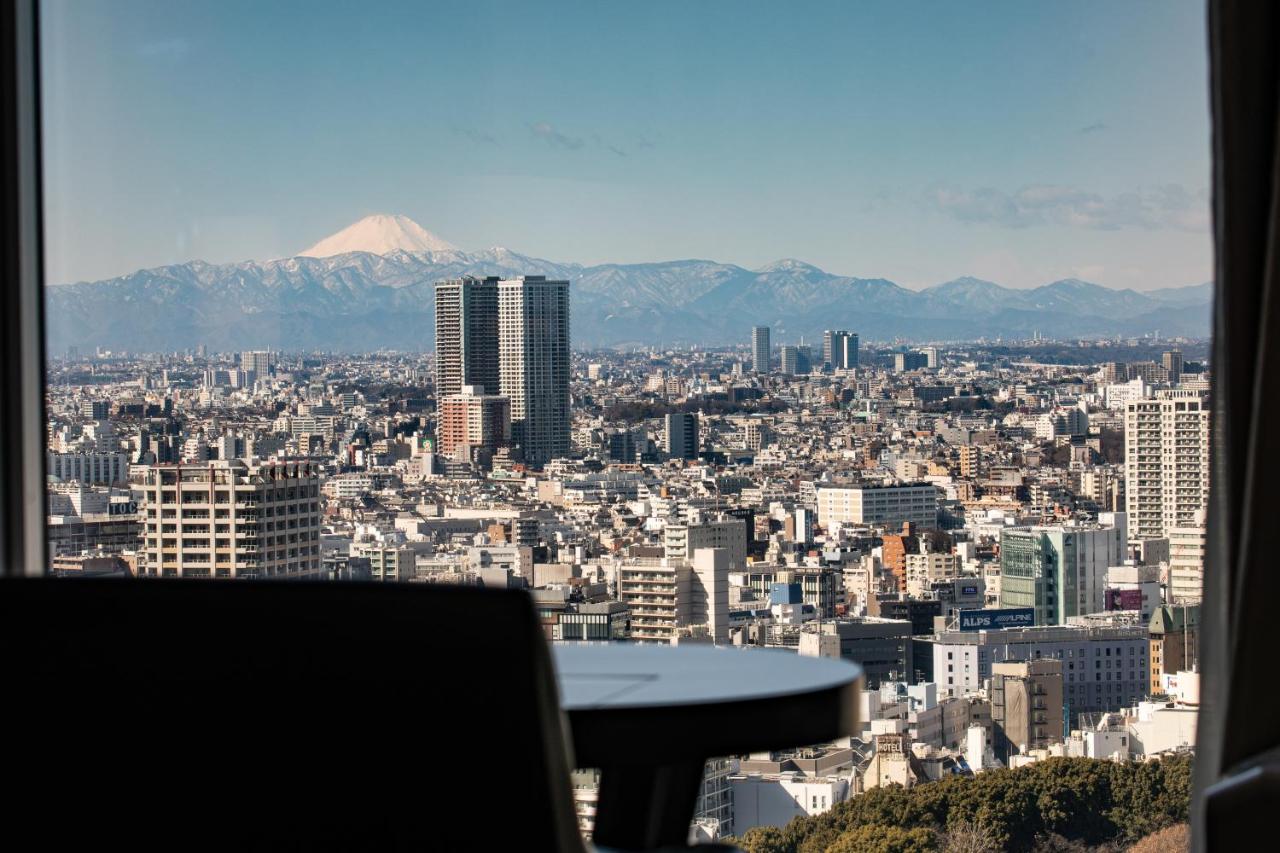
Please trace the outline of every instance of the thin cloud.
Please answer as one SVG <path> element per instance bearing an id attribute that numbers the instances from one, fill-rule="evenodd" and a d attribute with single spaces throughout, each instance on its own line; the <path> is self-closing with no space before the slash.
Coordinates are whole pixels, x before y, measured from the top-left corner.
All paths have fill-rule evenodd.
<path id="1" fill-rule="evenodd" d="M 967 190 L 944 186 L 935 188 L 926 195 L 927 203 L 948 216 L 965 223 L 986 224 L 1015 229 L 1052 225 L 1098 230 L 1142 229 L 1205 232 L 1209 225 L 1209 206 L 1207 190 L 1193 192 L 1176 183 L 1110 196 L 1070 187 L 1043 184 L 1026 186 L 1012 193 L 989 187 Z"/>
<path id="2" fill-rule="evenodd" d="M 501 143 L 491 134 L 472 128 L 455 128 L 454 133 L 464 137 L 473 142 L 498 146 Z"/>
<path id="3" fill-rule="evenodd" d="M 1107 124 L 1101 122 L 1097 122 L 1081 128 L 1079 132 L 1082 134 L 1088 134 L 1100 132 L 1109 129 Z"/>
<path id="4" fill-rule="evenodd" d="M 609 152 L 619 157 L 627 157 L 629 152 L 619 146 L 606 141 L 598 134 L 593 133 L 591 136 L 592 143 L 598 148 Z"/>
<path id="5" fill-rule="evenodd" d="M 580 150 L 585 144 L 583 138 L 570 136 L 558 130 L 548 122 L 541 121 L 529 125 L 529 129 L 534 136 L 544 140 L 550 145 L 568 150 Z"/>

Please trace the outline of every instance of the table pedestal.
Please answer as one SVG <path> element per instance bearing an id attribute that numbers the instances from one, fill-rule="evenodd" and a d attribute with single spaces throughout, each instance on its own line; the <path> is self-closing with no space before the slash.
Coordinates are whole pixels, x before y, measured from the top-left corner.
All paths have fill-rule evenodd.
<path id="1" fill-rule="evenodd" d="M 593 840 L 600 845 L 622 849 L 651 849 L 666 846 L 685 846 L 705 771 L 705 760 L 652 766 L 613 766 L 600 768 L 600 784 Z"/>

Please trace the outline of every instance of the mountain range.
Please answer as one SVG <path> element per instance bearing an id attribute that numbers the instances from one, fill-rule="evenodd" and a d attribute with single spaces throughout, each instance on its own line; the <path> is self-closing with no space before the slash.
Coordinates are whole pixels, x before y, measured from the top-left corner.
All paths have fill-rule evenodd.
<path id="1" fill-rule="evenodd" d="M 426 350 L 434 343 L 433 282 L 461 275 L 542 275 L 571 281 L 572 336 L 575 347 L 670 344 L 715 345 L 748 340 L 751 325 L 771 325 L 774 343 L 820 342 L 823 329 L 850 329 L 867 341 L 952 341 L 991 338 L 1132 336 L 1153 332 L 1204 338 L 1209 332 L 1212 283 L 1142 292 L 1112 289 L 1072 278 L 1031 289 L 1013 289 L 966 276 L 916 292 L 884 279 L 834 275 L 802 261 L 785 259 L 754 270 L 708 260 L 679 260 L 656 263 L 584 265 L 549 261 L 498 248 L 474 252 L 460 250 L 403 216 L 368 217 L 289 259 L 218 264 L 197 261 L 154 268 L 107 280 L 53 286 L 46 289 L 48 350 L 58 354 L 70 346 L 152 351 L 186 349 L 202 343 L 215 350 L 258 348 L 359 352 L 381 349 Z"/>

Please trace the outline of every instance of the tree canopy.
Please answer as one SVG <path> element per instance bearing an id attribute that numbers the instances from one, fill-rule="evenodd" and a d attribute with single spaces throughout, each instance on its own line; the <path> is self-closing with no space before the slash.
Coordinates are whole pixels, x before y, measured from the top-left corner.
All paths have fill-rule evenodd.
<path id="1" fill-rule="evenodd" d="M 1165 828 L 1188 821 L 1192 764 L 1189 756 L 1172 756 L 1146 762 L 1118 762 L 1079 758 L 1054 758 L 1022 768 L 991 770 L 972 777 L 955 776 L 907 789 L 897 786 L 872 789 L 832 808 L 825 814 L 794 819 L 784 827 L 760 827 L 749 830 L 734 842 L 750 853 L 841 853 L 854 850 L 881 853 L 981 853 L 988 850 L 1031 851 L 1068 850 L 1128 845 Z"/>

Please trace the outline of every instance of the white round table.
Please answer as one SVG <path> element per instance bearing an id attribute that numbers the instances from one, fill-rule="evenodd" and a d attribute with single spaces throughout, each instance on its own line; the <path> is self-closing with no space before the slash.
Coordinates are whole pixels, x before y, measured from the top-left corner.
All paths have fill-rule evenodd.
<path id="1" fill-rule="evenodd" d="M 562 705 L 569 717 L 577 766 L 600 769 L 601 783 L 594 838 L 599 844 L 628 850 L 684 844 L 708 758 L 815 744 L 854 733 L 857 722 L 857 698 L 862 675 L 860 667 L 843 660 L 802 657 L 789 651 L 721 646 L 656 646 L 615 643 L 555 645 L 553 652 Z"/>

